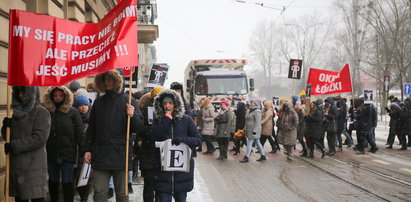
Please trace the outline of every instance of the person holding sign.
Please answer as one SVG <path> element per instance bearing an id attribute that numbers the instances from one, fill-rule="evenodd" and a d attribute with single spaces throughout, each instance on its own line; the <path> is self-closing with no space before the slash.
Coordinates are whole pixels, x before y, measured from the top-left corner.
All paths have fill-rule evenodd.
<path id="1" fill-rule="evenodd" d="M 180 145 L 180 143 L 184 143 L 191 148 L 195 148 L 201 144 L 201 138 L 198 130 L 192 119 L 187 115 L 185 115 L 184 103 L 180 95 L 175 90 L 163 90 L 154 98 L 155 115 L 155 119 L 150 131 L 149 136 L 153 141 L 163 141 L 171 139 L 173 145 Z M 158 156 L 156 166 L 154 170 L 154 189 L 156 193 L 156 200 L 163 202 L 171 202 L 173 196 L 176 202 L 185 202 L 187 195 L 194 187 L 194 160 L 192 156 L 190 156 L 189 167 L 190 165 L 189 172 L 171 171 L 162 171 L 161 158 L 159 154 Z M 178 155 L 175 155 L 172 159 L 176 166 L 182 166 Z"/>
<path id="2" fill-rule="evenodd" d="M 6 135 L 6 128 L 9 127 L 11 131 L 9 142 L 4 144 L 5 151 L 6 155 L 10 155 L 10 189 L 9 196 L 15 197 L 16 202 L 28 201 L 31 199 L 32 202 L 44 202 L 48 192 L 47 179 L 48 181 L 47 166 L 46 143 L 49 136 L 51 121 L 50 114 L 45 108 L 40 105 L 39 96 L 39 91 L 37 87 L 13 86 L 12 101 L 13 114 L 12 118 L 5 118 L 3 121 L 3 126 L 1 131 L 4 139 Z"/>
<path id="3" fill-rule="evenodd" d="M 86 133 L 86 140 L 84 144 L 84 162 L 92 164 L 94 181 L 93 187 L 94 191 L 93 200 L 96 202 L 107 201 L 107 194 L 110 177 L 113 176 L 116 196 L 116 201 L 128 201 L 128 197 L 125 193 L 126 180 L 125 175 L 126 160 L 131 164 L 132 150 L 129 150 L 129 158 L 126 159 L 126 144 L 127 122 L 127 117 L 130 116 L 130 132 L 136 132 L 143 127 L 141 111 L 139 109 L 135 100 L 131 98 L 131 106 L 128 102 L 128 96 L 123 93 L 123 79 L 118 70 L 111 70 L 95 77 L 95 82 L 98 90 L 105 94 L 96 99 L 91 110 L 89 120 L 89 126 Z M 132 138 L 130 138 L 129 144 L 131 149 Z"/>

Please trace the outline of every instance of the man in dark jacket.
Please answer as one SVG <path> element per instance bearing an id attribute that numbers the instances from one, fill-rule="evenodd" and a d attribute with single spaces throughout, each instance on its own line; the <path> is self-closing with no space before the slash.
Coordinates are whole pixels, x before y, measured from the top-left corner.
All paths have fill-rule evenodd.
<path id="1" fill-rule="evenodd" d="M 74 165 L 77 160 L 77 151 L 82 145 L 84 139 L 83 126 L 82 120 L 80 114 L 77 109 L 73 107 L 74 97 L 71 91 L 66 86 L 61 86 L 59 87 L 49 87 L 44 96 L 44 106 L 49 112 L 51 116 L 51 126 L 50 135 L 47 141 L 47 149 L 49 181 L 49 189 L 52 202 L 57 202 L 59 197 L 59 189 L 60 179 L 62 179 L 63 187 L 63 193 L 64 201 L 74 201 L 73 177 Z"/>
<path id="2" fill-rule="evenodd" d="M 397 135 L 398 131 L 398 110 L 397 112 L 393 112 L 391 108 L 391 107 L 387 107 L 385 108 L 388 113 L 389 117 L 390 115 L 389 130 L 389 134 L 387 140 L 387 145 L 389 145 L 385 148 L 389 149 L 391 149 L 394 147 L 392 147 L 395 141 L 395 136 Z M 393 104 L 395 104 L 399 106 L 400 102 L 397 97 L 395 97 L 392 95 L 391 94 L 388 98 L 388 99 L 391 103 L 391 105 L 390 106 Z"/>
<path id="3" fill-rule="evenodd" d="M 190 148 L 194 148 L 200 145 L 201 139 L 198 129 L 191 118 L 184 114 L 185 110 L 181 96 L 173 90 L 164 90 L 154 99 L 155 115 L 156 119 L 155 119 L 150 131 L 149 135 L 152 141 L 164 141 L 168 139 L 172 139 L 172 144 L 177 145 L 181 143 L 187 144 Z M 160 202 L 165 201 L 171 201 L 171 199 L 174 195 L 175 201 L 184 202 L 186 201 L 187 193 L 193 189 L 194 185 L 194 160 L 191 154 L 189 172 L 162 171 L 160 160 L 160 152 L 158 152 L 158 157 L 156 167 L 154 173 L 154 188 L 156 192 L 156 197 Z M 196 151 L 193 150 L 192 153 Z"/>
<path id="4" fill-rule="evenodd" d="M 107 201 L 108 186 L 110 177 L 113 176 L 116 195 L 116 201 L 128 201 L 128 196 L 125 195 L 125 190 L 126 180 L 125 182 L 126 147 L 127 117 L 131 116 L 130 125 L 130 129 L 129 148 L 132 148 L 131 133 L 143 128 L 141 112 L 138 107 L 136 102 L 133 98 L 130 106 L 128 103 L 128 96 L 123 93 L 123 78 L 117 70 L 112 70 L 96 76 L 95 83 L 100 92 L 105 94 L 96 99 L 91 110 L 84 149 L 85 152 L 84 157 L 85 162 L 91 163 L 94 170 L 94 194 L 93 198 L 95 202 Z M 132 149 L 129 149 L 128 161 L 131 166 Z"/>
<path id="5" fill-rule="evenodd" d="M 357 154 L 365 154 L 364 149 L 364 140 L 366 139 L 371 146 L 370 152 L 374 153 L 379 150 L 378 149 L 375 142 L 372 138 L 371 135 L 368 134 L 371 130 L 373 126 L 372 114 L 372 110 L 369 105 L 364 104 L 364 100 L 365 99 L 361 98 L 356 101 L 357 103 L 354 105 L 359 106 L 358 111 L 356 119 L 358 123 L 357 124 L 357 129 L 356 127 L 358 140 L 357 149 L 358 149 Z"/>

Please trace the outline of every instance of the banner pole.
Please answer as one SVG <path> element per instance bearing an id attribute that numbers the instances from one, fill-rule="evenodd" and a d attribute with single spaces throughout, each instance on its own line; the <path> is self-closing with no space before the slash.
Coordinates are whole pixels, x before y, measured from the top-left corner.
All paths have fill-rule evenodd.
<path id="1" fill-rule="evenodd" d="M 128 170 L 129 146 L 129 141 L 130 127 L 130 123 L 131 117 L 132 116 L 128 115 L 127 120 L 127 126 L 126 143 L 126 158 L 125 175 L 125 195 L 128 196 Z M 131 101 L 132 93 L 131 94 L 132 88 L 132 84 L 133 70 L 131 66 L 130 68 L 130 76 L 129 91 L 128 104 L 131 105 Z"/>
<path id="2" fill-rule="evenodd" d="M 294 95 L 295 87 L 295 79 L 293 79 L 292 93 L 291 96 L 291 104 L 292 102 L 292 96 Z"/>
<path id="3" fill-rule="evenodd" d="M 354 89 L 353 80 L 351 74 L 351 68 L 349 68 L 350 78 L 351 85 L 352 89 L 351 94 L 352 92 L 352 96 L 353 106 L 355 110 L 355 101 L 354 103 L 355 96 Z"/>
<path id="4" fill-rule="evenodd" d="M 6 155 L 6 165 L 5 184 L 5 193 L 4 200 L 5 202 L 9 202 L 10 201 L 9 196 L 9 185 L 10 167 L 10 153 Z M 11 118 L 11 86 L 8 85 L 7 88 L 7 117 L 10 118 Z M 6 130 L 6 142 L 9 143 L 10 143 L 10 127 L 7 127 Z"/>

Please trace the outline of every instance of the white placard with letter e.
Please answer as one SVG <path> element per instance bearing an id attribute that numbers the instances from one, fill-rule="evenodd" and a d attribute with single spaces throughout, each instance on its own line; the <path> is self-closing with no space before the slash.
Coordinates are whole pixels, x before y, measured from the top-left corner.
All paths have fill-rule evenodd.
<path id="1" fill-rule="evenodd" d="M 164 151 L 163 152 L 164 158 L 162 158 L 162 170 L 165 171 L 172 171 L 189 172 L 190 170 L 190 166 L 191 150 L 189 146 L 184 143 L 180 143 L 179 145 L 173 145 L 171 139 L 169 139 L 164 141 L 164 148 L 159 149 Z M 156 145 L 160 146 L 161 145 L 156 142 Z"/>

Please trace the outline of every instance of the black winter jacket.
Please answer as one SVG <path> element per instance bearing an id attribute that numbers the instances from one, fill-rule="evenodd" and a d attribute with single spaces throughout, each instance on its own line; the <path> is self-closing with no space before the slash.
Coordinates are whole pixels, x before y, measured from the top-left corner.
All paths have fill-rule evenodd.
<path id="1" fill-rule="evenodd" d="M 110 91 L 95 100 L 92 107 L 89 119 L 89 126 L 87 130 L 84 151 L 87 152 L 91 152 L 91 161 L 93 169 L 102 170 L 121 170 L 125 169 L 126 151 L 127 116 L 126 105 L 128 102 L 128 95 L 122 93 L 122 79 L 120 75 L 117 71 L 113 70 L 96 76 L 95 82 L 101 93 L 105 91 L 104 82 L 104 77 L 111 76 L 115 81 L 115 92 Z M 130 120 L 129 149 L 129 153 L 128 157 L 129 165 L 131 165 L 132 149 L 132 132 L 137 132 L 143 128 L 142 115 L 140 110 L 135 100 L 131 98 L 131 103 L 134 107 L 135 110 L 133 115 Z"/>
<path id="2" fill-rule="evenodd" d="M 75 163 L 77 160 L 77 152 L 78 148 L 81 148 L 84 140 L 84 129 L 81 117 L 79 111 L 72 106 L 73 100 L 74 100 L 73 95 L 69 89 L 64 86 L 59 87 L 50 87 L 46 92 L 44 96 L 44 105 L 46 109 L 50 112 L 51 118 L 51 125 L 50 134 L 46 144 L 47 152 L 48 162 L 62 163 L 64 161 Z M 58 89 L 63 91 L 66 97 L 62 105 L 57 108 L 52 100 L 53 92 Z"/>
<path id="3" fill-rule="evenodd" d="M 154 102 L 156 118 L 149 134 L 149 137 L 154 141 L 163 141 L 168 139 L 179 138 L 182 142 L 186 144 L 191 148 L 199 146 L 201 142 L 201 137 L 197 128 L 192 119 L 188 115 L 184 114 L 184 106 L 180 96 L 177 95 L 175 91 L 168 90 L 164 90 L 159 93 Z M 190 172 L 167 172 L 161 170 L 160 157 L 160 153 L 158 150 L 156 167 L 154 171 L 154 188 L 156 192 L 172 193 L 183 192 L 188 192 L 192 190 L 194 186 L 194 160 L 192 154 L 190 160 Z M 165 96 L 172 96 L 175 107 L 173 114 L 173 120 L 168 119 L 170 118 L 164 116 L 164 111 L 162 107 L 162 101 Z"/>

